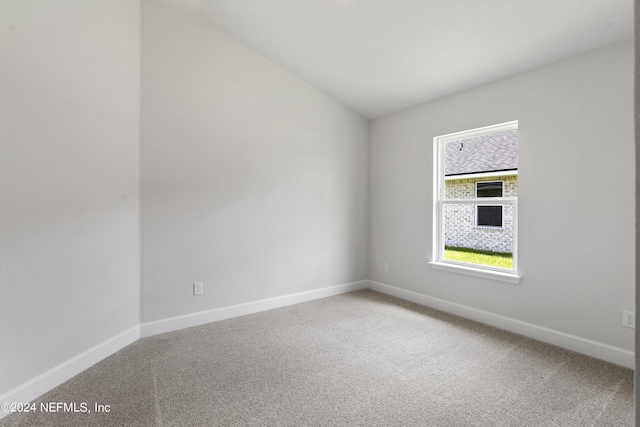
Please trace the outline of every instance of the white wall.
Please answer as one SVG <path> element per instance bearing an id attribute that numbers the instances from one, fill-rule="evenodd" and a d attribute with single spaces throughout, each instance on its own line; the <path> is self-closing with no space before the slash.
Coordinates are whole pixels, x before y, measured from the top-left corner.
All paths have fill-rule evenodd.
<path id="1" fill-rule="evenodd" d="M 145 322 L 367 279 L 367 121 L 342 105 L 201 20 L 146 0 L 143 4 L 142 44 L 142 278 L 143 322 Z M 192 282 L 204 281 L 205 295 L 193 297 Z"/>
<path id="2" fill-rule="evenodd" d="M 634 331 L 621 326 L 622 309 L 634 310 L 634 206 L 633 45 L 629 42 L 580 56 L 416 107 L 373 121 L 370 128 L 370 242 L 369 278 L 378 282 L 624 349 L 633 351 Z M 522 282 L 515 285 L 430 269 L 426 262 L 431 257 L 432 219 L 432 140 L 434 136 L 505 122 L 519 119 L 519 248 Z M 383 272 L 383 261 L 391 264 L 389 273 Z"/>
<path id="3" fill-rule="evenodd" d="M 139 79 L 139 2 L 127 0 L 3 0 L 0 6 L 0 395 L 97 345 L 137 325 L 139 321 Z"/>

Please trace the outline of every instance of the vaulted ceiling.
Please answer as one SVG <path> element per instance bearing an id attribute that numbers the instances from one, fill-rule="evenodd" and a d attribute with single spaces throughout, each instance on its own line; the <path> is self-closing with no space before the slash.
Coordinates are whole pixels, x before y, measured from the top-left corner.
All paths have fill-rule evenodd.
<path id="1" fill-rule="evenodd" d="M 199 16 L 279 65 L 369 118 L 374 118 L 434 99 L 633 37 L 633 0 L 155 0 L 181 11 Z"/>

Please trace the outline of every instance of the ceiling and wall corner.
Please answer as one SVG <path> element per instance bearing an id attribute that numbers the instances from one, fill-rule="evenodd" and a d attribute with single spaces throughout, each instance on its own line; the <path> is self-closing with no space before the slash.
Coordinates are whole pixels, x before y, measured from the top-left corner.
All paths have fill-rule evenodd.
<path id="1" fill-rule="evenodd" d="M 631 38 L 633 31 L 633 0 L 536 0 L 465 0 L 443 1 L 407 0 L 330 0 L 326 1 L 256 0 L 155 0 L 211 23 L 266 57 L 354 109 L 367 118 L 375 118 L 575 55 Z"/>

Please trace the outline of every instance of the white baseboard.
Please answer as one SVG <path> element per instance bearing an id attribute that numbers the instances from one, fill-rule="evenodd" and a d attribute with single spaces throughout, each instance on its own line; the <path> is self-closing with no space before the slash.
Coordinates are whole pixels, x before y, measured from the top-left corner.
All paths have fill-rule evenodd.
<path id="1" fill-rule="evenodd" d="M 366 288 L 367 280 L 356 282 L 262 300 L 185 315 L 137 325 L 101 343 L 37 376 L 0 396 L 0 403 L 8 402 L 23 403 L 30 402 L 102 360 L 141 338 L 162 333 L 263 311 L 341 294 Z M 10 414 L 0 410 L 0 419 Z"/>
<path id="2" fill-rule="evenodd" d="M 141 324 L 141 337 L 146 337 L 209 323 L 264 311 L 304 302 L 337 295 L 366 288 L 367 281 L 365 280 L 310 291 L 292 294 L 256 301 L 199 312 L 145 323 Z"/>
<path id="3" fill-rule="evenodd" d="M 609 345 L 515 319 L 456 303 L 406 290 L 378 282 L 369 280 L 367 288 L 386 294 L 476 321 L 560 347 L 603 360 L 631 369 L 635 369 L 635 352 Z"/>
<path id="4" fill-rule="evenodd" d="M 370 280 L 356 282 L 231 306 L 150 322 L 135 326 L 41 374 L 0 396 L 0 403 L 9 402 L 30 402 L 98 362 L 136 341 L 140 338 L 272 309 L 332 296 L 367 288 L 426 306 L 457 315 L 603 360 L 632 369 L 635 368 L 634 352 L 496 314 L 460 304 L 421 294 Z M 0 410 L 0 419 L 9 414 Z"/>
<path id="5" fill-rule="evenodd" d="M 85 351 L 41 374 L 5 393 L 0 396 L 0 403 L 22 402 L 23 403 L 30 402 L 102 360 L 141 338 L 140 337 L 140 327 L 137 325 Z M 0 419 L 10 414 L 0 410 Z"/>

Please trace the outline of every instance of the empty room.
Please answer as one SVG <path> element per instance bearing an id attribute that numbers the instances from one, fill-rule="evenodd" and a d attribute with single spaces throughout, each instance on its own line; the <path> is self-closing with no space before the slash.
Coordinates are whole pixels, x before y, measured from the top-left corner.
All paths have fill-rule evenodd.
<path id="1" fill-rule="evenodd" d="M 0 5 L 0 426 L 634 426 L 636 255 L 636 187 L 634 89 L 634 2 L 630 0 L 399 0 L 1 0 Z"/>

